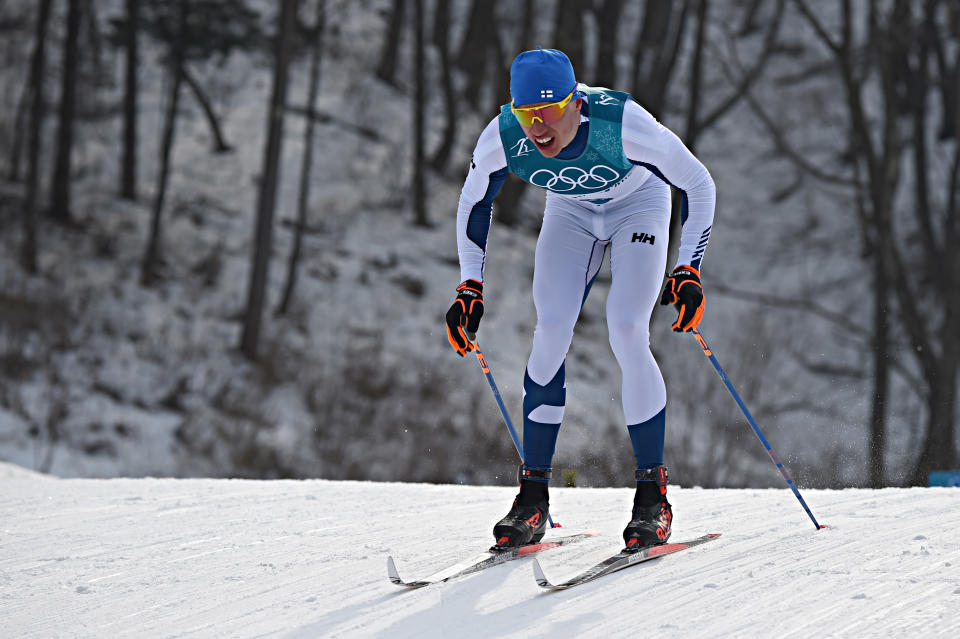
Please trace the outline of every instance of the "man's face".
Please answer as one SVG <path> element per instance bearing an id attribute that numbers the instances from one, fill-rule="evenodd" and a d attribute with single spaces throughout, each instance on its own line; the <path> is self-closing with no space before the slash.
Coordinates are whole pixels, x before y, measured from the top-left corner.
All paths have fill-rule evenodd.
<path id="1" fill-rule="evenodd" d="M 554 157 L 573 140 L 576 135 L 580 121 L 581 99 L 579 98 L 567 105 L 563 115 L 559 120 L 548 124 L 538 119 L 529 126 L 520 125 L 525 134 L 544 157 Z M 545 102 L 541 104 L 525 105 L 523 106 L 543 106 L 551 103 Z"/>

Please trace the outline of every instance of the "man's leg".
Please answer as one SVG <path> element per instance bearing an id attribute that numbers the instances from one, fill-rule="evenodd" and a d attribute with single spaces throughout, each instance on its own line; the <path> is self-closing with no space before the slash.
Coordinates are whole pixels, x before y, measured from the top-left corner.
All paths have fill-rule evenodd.
<path id="1" fill-rule="evenodd" d="M 622 371 L 622 395 L 623 409 L 633 445 L 638 468 L 652 467 L 662 463 L 664 422 L 663 412 L 666 404 L 666 389 L 659 367 L 649 348 L 649 326 L 651 314 L 658 299 L 665 272 L 669 230 L 670 200 L 668 187 L 658 181 L 651 180 L 642 190 L 607 215 L 616 220 L 616 227 L 611 238 L 611 266 L 612 282 L 607 301 L 607 318 L 610 344 Z"/>
<path id="2" fill-rule="evenodd" d="M 549 514 L 548 487 L 554 451 L 565 404 L 565 380 L 564 361 L 586 292 L 599 267 L 604 251 L 604 244 L 598 241 L 587 228 L 589 221 L 588 213 L 575 205 L 553 202 L 549 199 L 536 250 L 533 291 L 537 320 L 532 349 L 524 376 L 523 431 L 524 462 L 519 492 L 509 513 L 494 526 L 497 547 L 508 547 L 538 542 L 544 534 Z"/>
<path id="3" fill-rule="evenodd" d="M 666 497 L 667 472 L 663 462 L 665 427 L 666 388 L 658 366 L 649 348 L 649 322 L 664 277 L 669 231 L 670 200 L 668 187 L 658 182 L 652 182 L 636 194 L 617 211 L 611 211 L 617 222 L 611 245 L 612 284 L 607 303 L 607 313 L 610 343 L 622 370 L 622 401 L 636 463 L 636 489 L 630 521 L 623 532 L 627 550 L 664 542 L 670 537 L 672 509 Z"/>
<path id="4" fill-rule="evenodd" d="M 532 348 L 524 378 L 523 416 L 524 420 L 524 454 L 526 467 L 543 470 L 550 469 L 565 405 L 565 359 L 586 293 L 600 266 L 606 246 L 585 227 L 591 213 L 565 203 L 552 205 L 548 203 L 536 250 L 533 293 L 537 316 Z"/>

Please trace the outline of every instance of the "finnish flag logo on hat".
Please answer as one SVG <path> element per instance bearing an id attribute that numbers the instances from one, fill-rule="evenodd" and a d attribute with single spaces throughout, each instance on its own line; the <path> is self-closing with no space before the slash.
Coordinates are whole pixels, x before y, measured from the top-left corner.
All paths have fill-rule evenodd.
<path id="1" fill-rule="evenodd" d="M 513 105 L 518 107 L 539 102 L 561 100 L 576 89 L 577 85 L 573 67 L 568 57 L 558 49 L 538 49 L 521 52 L 512 63 L 510 73 L 510 91 Z"/>

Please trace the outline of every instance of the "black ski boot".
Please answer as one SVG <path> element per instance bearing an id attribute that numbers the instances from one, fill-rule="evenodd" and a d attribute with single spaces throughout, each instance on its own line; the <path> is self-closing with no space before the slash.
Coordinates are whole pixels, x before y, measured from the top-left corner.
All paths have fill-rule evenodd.
<path id="1" fill-rule="evenodd" d="M 665 543 L 671 534 L 672 510 L 666 496 L 667 468 L 662 465 L 649 469 L 636 471 L 637 486 L 634 501 L 631 520 L 623 532 L 627 552 L 635 552 L 644 547 Z"/>
<path id="2" fill-rule="evenodd" d="M 520 490 L 508 514 L 495 525 L 493 533 L 497 543 L 490 550 L 500 550 L 539 542 L 544 536 L 548 522 L 549 510 L 548 482 L 522 478 L 534 476 L 540 478 L 549 479 L 550 471 L 521 468 Z"/>

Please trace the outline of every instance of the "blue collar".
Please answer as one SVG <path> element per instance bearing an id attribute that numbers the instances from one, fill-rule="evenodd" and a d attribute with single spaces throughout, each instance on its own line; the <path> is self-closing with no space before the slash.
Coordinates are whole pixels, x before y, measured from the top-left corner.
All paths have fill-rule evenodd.
<path id="1" fill-rule="evenodd" d="M 572 141 L 556 156 L 558 159 L 567 160 L 574 159 L 580 156 L 586 148 L 589 132 L 589 120 L 580 123 L 577 133 Z M 581 115 L 589 118 L 589 103 L 587 99 L 583 99 L 581 105 Z"/>
<path id="2" fill-rule="evenodd" d="M 574 139 L 565 147 L 561 151 L 556 157 L 563 160 L 569 160 L 577 158 L 582 154 L 586 147 L 589 135 L 589 121 L 581 122 Z"/>

